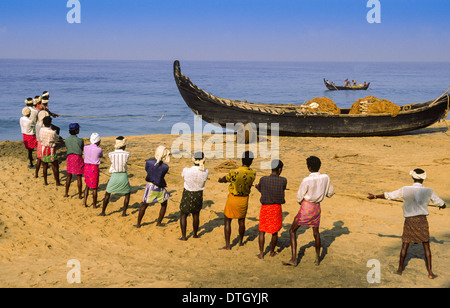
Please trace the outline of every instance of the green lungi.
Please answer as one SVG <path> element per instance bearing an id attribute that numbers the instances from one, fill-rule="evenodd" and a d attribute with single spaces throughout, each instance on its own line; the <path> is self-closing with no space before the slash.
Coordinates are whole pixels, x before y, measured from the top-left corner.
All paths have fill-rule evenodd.
<path id="1" fill-rule="evenodd" d="M 107 194 L 108 193 L 123 194 L 127 194 L 131 192 L 130 184 L 128 178 L 128 176 L 126 172 L 121 172 L 119 173 L 112 173 L 111 177 L 108 182 L 106 189 Z"/>

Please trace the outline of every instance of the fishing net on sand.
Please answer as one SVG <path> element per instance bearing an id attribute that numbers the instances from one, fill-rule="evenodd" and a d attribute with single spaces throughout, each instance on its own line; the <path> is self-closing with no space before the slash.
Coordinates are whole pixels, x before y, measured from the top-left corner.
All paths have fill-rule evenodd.
<path id="1" fill-rule="evenodd" d="M 330 99 L 326 97 L 316 97 L 300 106 L 297 110 L 297 113 L 306 114 L 326 113 L 335 114 L 340 114 L 340 110 L 334 102 Z"/>
<path id="2" fill-rule="evenodd" d="M 380 99 L 373 96 L 368 96 L 358 100 L 351 106 L 349 114 L 372 114 L 389 113 L 392 117 L 396 117 L 400 111 L 401 107 L 396 105 L 392 102 L 388 100 L 384 99 Z"/>
<path id="3" fill-rule="evenodd" d="M 224 162 L 213 168 L 217 171 L 220 172 L 224 172 L 226 173 L 230 171 L 231 170 L 239 168 L 240 165 L 234 161 L 232 160 L 228 160 Z"/>

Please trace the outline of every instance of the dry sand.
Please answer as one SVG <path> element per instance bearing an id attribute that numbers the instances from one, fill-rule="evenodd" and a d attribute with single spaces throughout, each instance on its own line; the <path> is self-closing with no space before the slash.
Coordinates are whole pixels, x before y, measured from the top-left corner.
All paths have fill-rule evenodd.
<path id="1" fill-rule="evenodd" d="M 433 270 L 439 277 L 433 280 L 428 279 L 422 245 L 412 245 L 408 253 L 406 268 L 402 276 L 396 275 L 403 222 L 401 203 L 384 200 L 366 200 L 366 194 L 393 190 L 412 183 L 409 173 L 413 168 L 423 167 L 429 176 L 424 185 L 432 188 L 450 206 L 450 134 L 445 123 L 441 122 L 429 128 L 401 136 L 356 138 L 302 138 L 280 137 L 280 157 L 285 163 L 283 174 L 288 180 L 287 202 L 283 207 L 283 224 L 275 257 L 266 256 L 263 260 L 258 259 L 258 222 L 260 194 L 253 188 L 250 198 L 246 225 L 247 229 L 243 246 L 238 245 L 237 220 L 232 221 L 232 251 L 218 250 L 224 245 L 223 226 L 223 210 L 227 194 L 227 184 L 218 184 L 217 179 L 226 173 L 213 169 L 227 159 L 213 159 L 206 161 L 210 174 L 204 194 L 204 208 L 200 213 L 199 239 L 192 238 L 192 218 L 188 217 L 188 241 L 180 241 L 179 208 L 183 184 L 180 174 L 183 167 L 191 165 L 190 159 L 172 159 L 167 177 L 168 189 L 172 194 L 164 221 L 165 227 L 156 227 L 156 220 L 160 206 L 156 205 L 148 208 L 141 229 L 134 228 L 145 185 L 144 160 L 152 156 L 157 144 L 169 146 L 177 136 L 165 135 L 130 136 L 128 149 L 131 153 L 129 172 L 132 193 L 127 217 L 121 217 L 122 196 L 112 195 L 106 217 L 97 216 L 101 210 L 92 208 L 92 196 L 88 199 L 89 207 L 85 209 L 76 194 L 76 181 L 72 182 L 68 198 L 64 198 L 64 187 L 56 187 L 50 169 L 48 186 L 43 186 L 42 171 L 39 178 L 34 178 L 34 171 L 27 168 L 26 152 L 22 142 L 0 142 L 0 287 L 211 287 L 215 288 L 254 287 L 282 288 L 303 287 L 450 287 L 450 248 L 449 209 L 441 210 L 431 207 L 429 217 Z M 298 233 L 298 245 L 300 252 L 300 263 L 296 268 L 283 266 L 280 262 L 290 260 L 289 234 L 288 230 L 299 207 L 296 201 L 296 193 L 302 178 L 309 175 L 304 161 L 310 154 L 322 158 L 322 171 L 330 176 L 336 192 L 334 197 L 323 201 L 320 231 L 323 245 L 323 259 L 320 266 L 314 266 L 314 247 L 311 229 L 301 229 Z M 67 262 L 72 259 L 80 260 L 81 267 L 81 284 L 68 284 L 66 277 L 68 271 Z M 366 263 L 372 259 L 379 259 L 381 267 L 381 283 L 369 284 L 366 277 L 370 269 Z M 104 158 L 101 165 L 99 205 L 103 199 L 108 178 L 109 160 Z M 58 154 L 63 185 L 66 177 L 65 148 L 60 148 Z M 113 149 L 114 138 L 103 138 L 102 146 L 105 154 Z M 261 157 L 254 160 L 258 180 L 269 171 L 259 169 Z M 269 246 L 270 235 L 266 235 L 266 245 Z"/>

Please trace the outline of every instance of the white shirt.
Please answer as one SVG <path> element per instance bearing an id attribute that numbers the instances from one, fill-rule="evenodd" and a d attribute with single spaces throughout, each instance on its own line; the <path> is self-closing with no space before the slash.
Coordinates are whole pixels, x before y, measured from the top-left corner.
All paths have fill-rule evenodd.
<path id="1" fill-rule="evenodd" d="M 37 124 L 28 118 L 29 117 L 22 116 L 20 119 L 20 125 L 22 134 L 29 135 L 35 135 L 35 124 Z"/>
<path id="2" fill-rule="evenodd" d="M 434 205 L 441 206 L 444 204 L 444 201 L 438 197 L 432 189 L 424 187 L 421 183 L 415 183 L 411 186 L 405 186 L 395 191 L 391 192 L 385 192 L 384 195 L 386 199 L 398 199 L 400 198 L 404 200 L 403 205 L 403 211 L 404 217 L 410 217 L 422 215 L 428 215 L 428 205 L 431 200 Z"/>
<path id="3" fill-rule="evenodd" d="M 40 128 L 43 127 L 43 124 L 38 122 L 38 124 L 37 122 L 35 128 L 36 134 L 36 138 L 38 142 L 41 142 L 40 137 Z"/>
<path id="4" fill-rule="evenodd" d="M 30 117 L 29 117 L 32 121 L 37 122 L 37 118 L 39 111 L 39 110 L 34 107 L 32 107 L 28 106 L 28 107 L 30 110 Z"/>
<path id="5" fill-rule="evenodd" d="M 208 177 L 209 171 L 208 169 L 204 169 L 203 171 L 199 170 L 199 166 L 193 166 L 189 168 L 187 167 L 186 166 L 183 170 L 181 176 L 183 177 L 184 181 L 184 188 L 189 191 L 199 191 L 204 190 L 205 184 L 206 181 Z"/>
<path id="6" fill-rule="evenodd" d="M 304 200 L 315 203 L 320 203 L 326 195 L 329 198 L 334 195 L 334 189 L 331 183 L 329 176 L 325 174 L 321 174 L 318 172 L 313 172 L 307 177 L 303 179 L 300 185 L 297 195 L 297 200 L 300 204 Z"/>
<path id="7" fill-rule="evenodd" d="M 109 170 L 110 174 L 111 173 L 127 172 L 127 162 L 130 155 L 130 153 L 126 151 L 119 149 L 109 153 L 109 157 L 111 162 L 111 166 Z"/>

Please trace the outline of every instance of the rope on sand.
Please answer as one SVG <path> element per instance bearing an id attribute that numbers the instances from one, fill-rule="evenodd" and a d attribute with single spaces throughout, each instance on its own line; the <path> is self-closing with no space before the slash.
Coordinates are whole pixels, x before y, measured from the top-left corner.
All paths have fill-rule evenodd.
<path id="1" fill-rule="evenodd" d="M 127 163 L 128 166 L 137 167 L 135 168 L 146 169 L 144 168 L 146 167 L 133 164 Z M 176 175 L 176 173 L 172 172 L 167 172 L 168 175 Z M 179 172 L 180 177 L 181 176 L 181 172 Z"/>
<path id="2" fill-rule="evenodd" d="M 345 196 L 361 199 L 366 199 L 366 196 L 354 194 L 342 193 L 335 193 L 336 195 Z"/>
<path id="3" fill-rule="evenodd" d="M 364 200 L 368 197 L 361 195 L 354 194 L 342 193 L 334 193 L 337 195 L 351 197 L 359 199 L 364 199 Z M 398 203 L 403 202 L 402 200 L 392 199 L 375 199 L 378 200 L 389 201 Z M 440 207 L 433 204 L 429 204 L 428 206 L 439 208 Z"/>
<path id="4" fill-rule="evenodd" d="M 358 154 L 353 154 L 338 156 L 340 155 L 335 154 L 332 158 L 338 162 L 343 163 L 358 165 L 367 166 L 373 166 L 373 163 L 356 162 L 350 161 L 345 161 L 341 159 L 345 158 L 353 157 L 357 157 L 360 155 Z M 450 164 L 450 158 L 443 158 L 439 159 L 434 159 L 433 162 L 434 164 L 422 164 L 422 166 L 435 166 L 435 164 L 439 165 L 445 165 Z M 395 165 L 388 164 L 380 165 L 382 164 L 377 164 L 377 166 L 382 167 L 397 167 L 401 166 L 402 167 L 410 167 L 415 165 L 405 165 L 393 164 Z"/>

